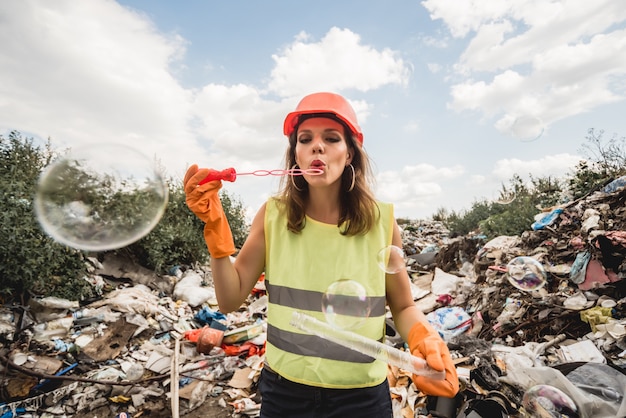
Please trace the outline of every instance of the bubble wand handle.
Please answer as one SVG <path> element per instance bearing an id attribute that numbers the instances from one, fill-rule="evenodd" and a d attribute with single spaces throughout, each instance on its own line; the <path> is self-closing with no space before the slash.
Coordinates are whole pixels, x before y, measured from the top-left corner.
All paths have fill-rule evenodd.
<path id="1" fill-rule="evenodd" d="M 304 313 L 295 311 L 292 315 L 291 325 L 303 331 L 308 332 L 348 348 L 365 354 L 416 375 L 424 376 L 434 380 L 445 380 L 445 371 L 438 371 L 429 367 L 424 359 L 414 356 L 409 353 L 349 331 L 335 328 L 326 323 L 319 320 Z"/>
<path id="2" fill-rule="evenodd" d="M 207 176 L 198 183 L 198 185 L 202 185 L 211 181 L 219 180 L 223 180 L 231 182 L 235 181 L 238 175 L 270 176 L 280 176 L 289 175 L 294 176 L 307 174 L 314 175 L 322 174 L 323 170 L 315 168 L 307 169 L 291 169 L 287 170 L 283 169 L 265 170 L 257 170 L 250 172 L 237 173 L 234 168 L 229 168 L 219 171 L 211 169 Z"/>
<path id="3" fill-rule="evenodd" d="M 219 180 L 223 180 L 231 182 L 235 182 L 237 174 L 234 168 L 228 168 L 223 170 L 219 171 L 211 169 L 209 170 L 209 174 L 197 184 L 202 185 L 209 182 Z"/>

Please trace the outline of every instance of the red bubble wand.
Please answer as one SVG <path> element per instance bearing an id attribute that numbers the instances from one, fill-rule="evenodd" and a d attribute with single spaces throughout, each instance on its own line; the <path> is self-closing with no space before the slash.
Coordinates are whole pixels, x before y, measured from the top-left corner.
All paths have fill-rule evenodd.
<path id="1" fill-rule="evenodd" d="M 220 171 L 212 170 L 211 171 L 208 176 L 199 182 L 198 185 L 201 185 L 211 181 L 219 180 L 223 180 L 231 182 L 235 181 L 238 175 L 251 175 L 264 177 L 265 176 L 286 176 L 284 175 L 296 176 L 308 174 L 309 175 L 318 175 L 323 173 L 322 169 L 315 168 L 307 169 L 285 169 L 263 170 L 257 170 L 250 172 L 237 173 L 234 168 L 228 168 Z"/>

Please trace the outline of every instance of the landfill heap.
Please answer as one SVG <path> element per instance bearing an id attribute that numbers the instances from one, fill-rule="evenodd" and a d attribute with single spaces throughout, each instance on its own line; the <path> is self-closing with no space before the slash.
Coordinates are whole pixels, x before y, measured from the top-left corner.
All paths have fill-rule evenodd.
<path id="1" fill-rule="evenodd" d="M 422 225 L 405 228 L 405 247 L 413 244 L 415 255 L 409 255 L 416 302 L 448 343 L 456 361 L 463 387 L 463 403 L 460 408 L 468 417 L 533 416 L 559 417 L 563 416 L 626 417 L 626 279 L 626 178 L 622 177 L 589 196 L 567 203 L 538 214 L 529 229 L 520 236 L 500 236 L 485 243 L 480 237 L 450 237 L 444 229 L 428 238 Z"/>
<path id="2" fill-rule="evenodd" d="M 621 178 L 598 192 L 538 214 L 535 223 L 521 236 L 501 236 L 489 241 L 479 236 L 453 237 L 441 222 L 415 220 L 402 225 L 403 245 L 415 303 L 427 314 L 427 318 L 447 342 L 459 371 L 462 390 L 455 400 L 442 401 L 425 396 L 412 383 L 410 373 L 390 364 L 388 375 L 395 417 L 445 416 L 474 418 L 543 416 L 576 417 L 626 417 L 626 296 L 626 190 Z M 0 308 L 0 417 L 109 417 L 113 416 L 190 417 L 258 417 L 261 400 L 255 389 L 264 358 L 267 297 L 262 276 L 241 310 L 224 315 L 218 310 L 209 266 L 175 267 L 166 275 L 158 275 L 107 253 L 103 259 L 90 258 L 88 280 L 101 295 L 97 300 L 78 302 L 55 298 L 32 298 L 27 305 L 6 305 Z M 389 319 L 386 343 L 396 349 L 406 348 Z"/>

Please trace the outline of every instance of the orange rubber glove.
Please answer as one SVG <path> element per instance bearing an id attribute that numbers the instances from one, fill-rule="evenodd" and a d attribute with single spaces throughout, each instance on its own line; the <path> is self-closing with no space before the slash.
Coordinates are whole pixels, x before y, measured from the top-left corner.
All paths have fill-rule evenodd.
<path id="1" fill-rule="evenodd" d="M 204 236 L 209 252 L 213 258 L 223 258 L 231 255 L 236 251 L 232 235 L 229 224 L 222 207 L 218 192 L 222 185 L 221 180 L 208 181 L 203 184 L 198 185 L 210 175 L 220 175 L 218 171 L 205 168 L 199 169 L 195 163 L 187 171 L 184 178 L 184 189 L 186 196 L 186 203 L 190 210 L 200 219 L 205 223 L 204 232 Z"/>
<path id="2" fill-rule="evenodd" d="M 458 376 L 447 346 L 445 342 L 435 330 L 429 325 L 418 322 L 411 328 L 408 338 L 408 342 L 411 353 L 416 356 L 425 359 L 428 365 L 432 368 L 439 371 L 445 370 L 446 373 L 445 380 L 434 380 L 424 376 L 413 375 L 413 381 L 416 387 L 428 395 L 448 397 L 452 398 L 459 392 L 459 385 Z"/>

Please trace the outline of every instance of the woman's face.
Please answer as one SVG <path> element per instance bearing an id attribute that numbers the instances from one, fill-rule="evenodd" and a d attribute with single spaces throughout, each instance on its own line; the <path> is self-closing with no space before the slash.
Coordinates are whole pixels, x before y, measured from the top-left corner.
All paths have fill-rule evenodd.
<path id="1" fill-rule="evenodd" d="M 323 187 L 331 185 L 339 181 L 345 168 L 352 161 L 352 152 L 346 141 L 343 125 L 335 120 L 322 117 L 307 119 L 299 125 L 296 138 L 295 157 L 296 162 L 301 169 L 318 169 L 323 172 L 318 175 L 304 175 L 310 187 Z"/>

